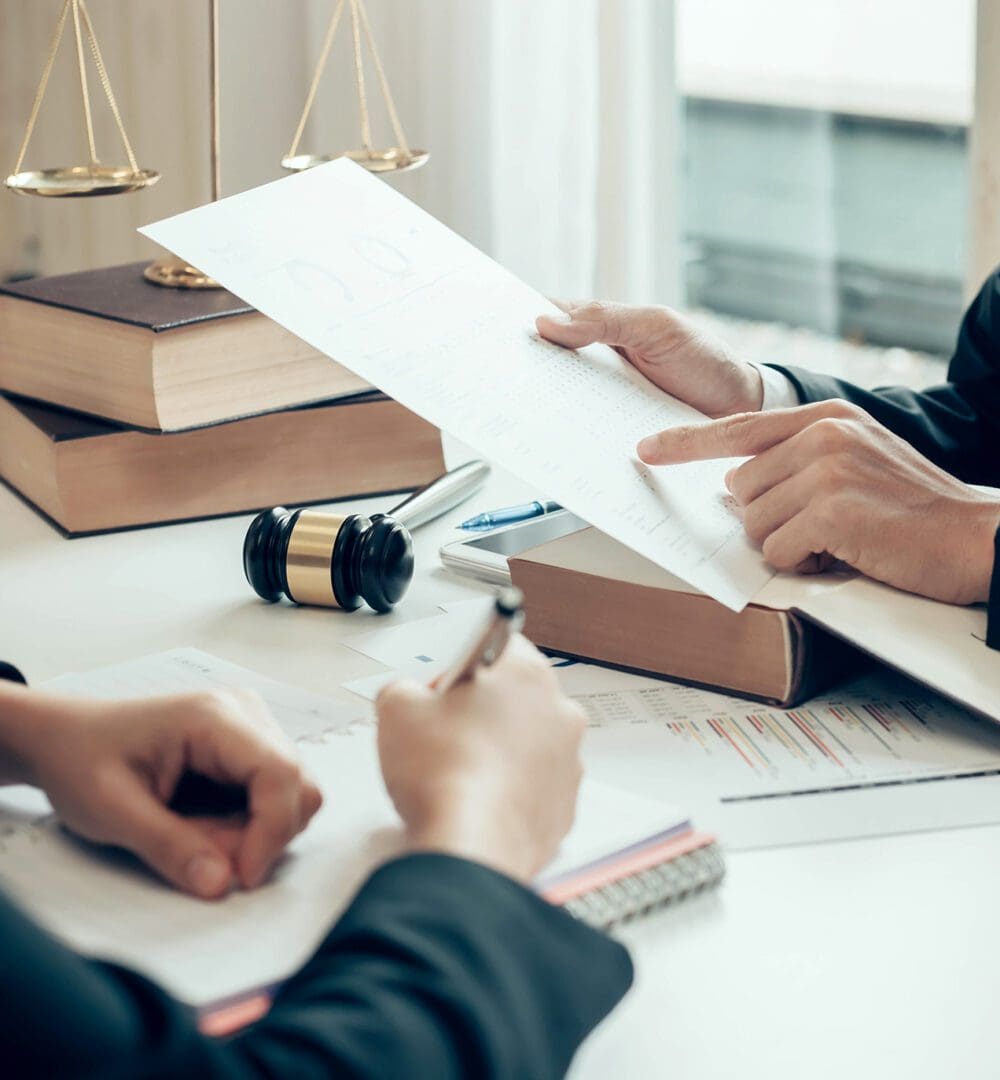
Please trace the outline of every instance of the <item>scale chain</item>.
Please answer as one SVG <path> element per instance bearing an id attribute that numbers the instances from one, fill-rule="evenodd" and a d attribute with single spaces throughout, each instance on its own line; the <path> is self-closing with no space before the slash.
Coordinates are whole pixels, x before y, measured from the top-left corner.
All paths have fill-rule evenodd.
<path id="1" fill-rule="evenodd" d="M 79 0 L 72 0 L 72 9 L 83 107 L 90 157 L 92 167 L 100 163 L 97 155 L 86 72 L 80 21 L 80 7 Z"/>
<path id="2" fill-rule="evenodd" d="M 65 0 L 59 19 L 51 39 L 47 58 L 32 107 L 13 173 L 16 174 L 20 172 L 45 94 L 72 1 Z"/>
<path id="3" fill-rule="evenodd" d="M 294 157 L 297 152 L 325 68 L 344 7 L 345 0 L 339 0 L 335 8 L 328 27 L 321 54 L 293 140 L 287 156 Z"/>
<path id="4" fill-rule="evenodd" d="M 357 0 L 362 24 L 366 40 L 376 71 L 380 83 L 383 96 L 398 145 L 407 159 L 410 155 L 410 150 L 400 122 L 389 86 L 374 39 L 363 0 Z"/>
<path id="5" fill-rule="evenodd" d="M 79 0 L 80 9 L 91 50 L 100 81 L 124 146 L 133 174 L 138 174 L 139 168 L 129 139 L 126 132 L 106 70 L 101 52 L 94 33 L 85 0 Z"/>
<path id="6" fill-rule="evenodd" d="M 350 0 L 357 87 L 358 91 L 362 141 L 364 149 L 369 152 L 372 150 L 372 143 L 370 121 L 367 103 L 359 22 L 358 0 Z"/>

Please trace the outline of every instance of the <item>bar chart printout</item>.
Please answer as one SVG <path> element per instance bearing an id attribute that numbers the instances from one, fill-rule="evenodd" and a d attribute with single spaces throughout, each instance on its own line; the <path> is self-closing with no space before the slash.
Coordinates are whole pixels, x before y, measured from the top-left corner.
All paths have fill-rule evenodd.
<path id="1" fill-rule="evenodd" d="M 796 709 L 784 710 L 694 688 L 671 685 L 574 696 L 588 714 L 587 754 L 607 780 L 609 770 L 637 775 L 655 772 L 658 782 L 673 792 L 699 790 L 727 803 L 915 783 L 960 776 L 1000 775 L 1000 727 L 984 721 L 900 676 L 881 674 L 858 680 Z"/>

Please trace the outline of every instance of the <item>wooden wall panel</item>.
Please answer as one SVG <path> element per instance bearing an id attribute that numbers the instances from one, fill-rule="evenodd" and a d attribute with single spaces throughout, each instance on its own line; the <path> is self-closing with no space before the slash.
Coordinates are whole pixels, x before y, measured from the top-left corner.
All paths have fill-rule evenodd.
<path id="1" fill-rule="evenodd" d="M 0 192 L 0 278 L 17 273 L 55 273 L 155 256 L 157 247 L 136 234 L 136 226 L 203 202 L 209 194 L 208 156 L 207 0 L 87 0 L 119 107 L 141 163 L 162 171 L 160 183 L 145 192 L 111 198 L 46 200 Z M 221 9 L 223 190 L 233 191 L 281 175 L 278 162 L 304 95 L 305 6 L 297 0 L 223 0 Z M 62 0 L 0 0 L 0 170 L 5 175 L 13 164 Z M 87 160 L 77 71 L 70 37 L 64 40 L 25 165 L 43 166 Z M 100 154 L 107 161 L 126 160 L 96 77 L 90 82 Z"/>

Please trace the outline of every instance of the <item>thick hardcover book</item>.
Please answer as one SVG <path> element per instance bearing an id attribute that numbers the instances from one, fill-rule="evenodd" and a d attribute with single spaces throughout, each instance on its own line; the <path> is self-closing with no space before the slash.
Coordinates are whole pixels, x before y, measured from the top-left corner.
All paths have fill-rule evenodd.
<path id="1" fill-rule="evenodd" d="M 151 284 L 142 277 L 143 263 L 0 285 L 0 389 L 151 430 L 178 430 L 356 393 L 369 388 L 365 382 L 225 290 L 177 290 Z"/>
<path id="2" fill-rule="evenodd" d="M 525 593 L 526 635 L 546 650 L 721 690 L 789 707 L 818 692 L 863 660 L 857 652 L 792 609 L 780 610 L 753 603 L 737 614 L 630 551 L 596 530 L 587 529 L 548 543 L 510 559 L 511 581 Z"/>
<path id="3" fill-rule="evenodd" d="M 74 535 L 250 511 L 281 504 L 297 505 L 355 496 L 408 490 L 422 485 L 445 471 L 438 430 L 397 403 L 373 391 L 357 397 L 276 412 L 178 433 L 153 433 L 130 429 L 12 396 L 0 395 L 0 476 L 70 535 Z"/>
<path id="4" fill-rule="evenodd" d="M 512 581 L 525 592 L 526 632 L 536 643 L 553 651 L 711 687 L 792 707 L 864 662 L 865 653 L 990 719 L 1000 722 L 1000 654 L 986 647 L 987 612 L 985 605 L 957 606 L 906 593 L 847 570 L 816 575 L 777 574 L 740 614 L 733 613 L 597 530 L 587 528 L 509 559 Z"/>

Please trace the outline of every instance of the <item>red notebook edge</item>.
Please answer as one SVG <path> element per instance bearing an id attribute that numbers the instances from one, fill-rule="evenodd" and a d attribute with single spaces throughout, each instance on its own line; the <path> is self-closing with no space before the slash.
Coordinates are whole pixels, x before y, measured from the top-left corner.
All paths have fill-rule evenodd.
<path id="1" fill-rule="evenodd" d="M 580 872 L 543 889 L 538 894 L 555 906 L 561 906 L 601 888 L 714 844 L 717 839 L 711 834 L 690 829 L 680 835 L 672 834 L 662 838 L 658 837 L 649 844 L 630 849 L 619 859 L 613 859 L 583 868 Z M 198 1028 L 205 1036 L 221 1038 L 229 1036 L 258 1021 L 266 1015 L 281 983 L 253 989 L 205 1006 L 197 1010 Z"/>

